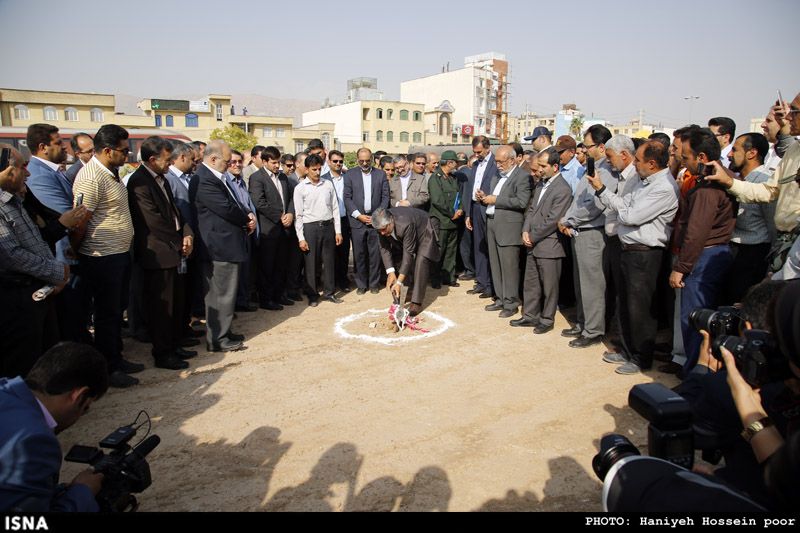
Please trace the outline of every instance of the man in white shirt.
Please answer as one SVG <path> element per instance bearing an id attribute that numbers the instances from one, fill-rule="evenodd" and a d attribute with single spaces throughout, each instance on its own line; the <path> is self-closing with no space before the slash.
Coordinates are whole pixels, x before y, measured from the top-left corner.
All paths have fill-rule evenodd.
<path id="1" fill-rule="evenodd" d="M 731 151 L 735 137 L 736 124 L 733 120 L 727 117 L 713 117 L 708 122 L 708 126 L 717 138 L 721 148 L 720 162 L 727 168 L 729 165 L 729 155 Z"/>

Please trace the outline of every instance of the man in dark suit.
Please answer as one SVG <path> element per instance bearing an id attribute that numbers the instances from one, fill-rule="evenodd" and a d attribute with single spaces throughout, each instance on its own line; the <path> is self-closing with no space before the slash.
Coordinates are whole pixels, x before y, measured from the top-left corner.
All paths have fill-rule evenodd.
<path id="1" fill-rule="evenodd" d="M 191 254 L 193 245 L 193 232 L 178 210 L 165 177 L 173 148 L 171 141 L 154 135 L 145 140 L 140 147 L 142 163 L 128 181 L 128 198 L 134 230 L 134 260 L 143 270 L 143 306 L 148 316 L 148 327 L 153 346 L 152 351 L 156 367 L 175 370 L 188 368 L 188 363 L 183 360 L 194 356 L 198 353 L 180 348 L 185 326 L 182 322 L 185 294 L 183 280 L 178 277 L 185 274 L 185 267 L 179 272 L 178 267 L 186 264 L 186 258 Z"/>
<path id="2" fill-rule="evenodd" d="M 69 182 L 73 183 L 78 173 L 86 163 L 88 163 L 95 154 L 93 138 L 88 134 L 82 132 L 74 134 L 70 140 L 70 144 L 76 161 L 66 170 L 64 174 Z"/>
<path id="3" fill-rule="evenodd" d="M 524 284 L 523 315 L 520 319 L 510 321 L 511 326 L 524 327 L 534 327 L 534 334 L 543 334 L 553 329 L 554 316 L 557 309 L 562 261 L 566 254 L 563 241 L 557 225 L 572 202 L 572 189 L 559 172 L 559 154 L 552 146 L 534 156 L 531 165 L 541 179 L 537 182 L 522 230 L 522 241 L 527 250 Z"/>
<path id="4" fill-rule="evenodd" d="M 224 141 L 214 140 L 206 145 L 203 164 L 199 165 L 190 186 L 190 197 L 194 198 L 199 230 L 205 254 L 204 262 L 204 285 L 207 327 L 207 336 L 208 351 L 223 352 L 243 349 L 244 336 L 231 332 L 238 282 L 239 263 L 247 260 L 248 236 L 256 230 L 256 216 L 241 205 L 224 178 L 231 156 L 231 149 Z"/>
<path id="5" fill-rule="evenodd" d="M 371 223 L 380 233 L 380 252 L 387 275 L 387 286 L 395 296 L 399 297 L 403 285 L 409 280 L 413 286 L 409 311 L 411 316 L 417 315 L 421 310 L 431 270 L 436 267 L 440 258 L 440 251 L 437 239 L 438 221 L 423 210 L 409 207 L 398 207 L 389 209 L 379 209 L 373 212 Z M 402 254 L 399 269 L 395 268 L 392 251 L 392 247 L 399 247 Z"/>
<path id="6" fill-rule="evenodd" d="M 89 345 L 67 342 L 58 344 L 43 354 L 25 378 L 0 379 L 0 513 L 14 512 L 37 513 L 52 511 L 65 512 L 95 512 L 99 510 L 95 497 L 101 487 L 103 476 L 90 468 L 78 474 L 66 489 L 57 486 L 62 462 L 62 451 L 55 435 L 74 424 L 108 389 L 107 365 L 103 356 Z"/>
<path id="7" fill-rule="evenodd" d="M 344 176 L 344 187 L 343 192 L 345 208 L 350 220 L 355 268 L 355 279 L 357 287 L 357 294 L 364 294 L 369 286 L 371 293 L 378 293 L 380 289 L 380 258 L 381 248 L 377 231 L 372 225 L 371 215 L 375 210 L 388 207 L 390 198 L 388 181 L 384 172 L 372 166 L 372 155 L 370 149 L 362 148 L 357 153 L 359 167 L 348 170 Z"/>
<path id="8" fill-rule="evenodd" d="M 492 298 L 494 293 L 492 283 L 486 233 L 486 205 L 482 204 L 477 196 L 478 191 L 490 196 L 492 180 L 497 173 L 497 165 L 490 149 L 489 139 L 484 136 L 476 136 L 472 141 L 473 152 L 477 159 L 472 168 L 466 188 L 465 204 L 467 216 L 465 224 L 468 231 L 472 231 L 476 280 L 475 287 L 467 292 L 471 294 L 478 294 L 483 298 Z"/>
<path id="9" fill-rule="evenodd" d="M 487 226 L 487 242 L 494 290 L 497 296 L 495 302 L 485 307 L 486 311 L 500 311 L 499 318 L 507 318 L 517 313 L 519 302 L 520 253 L 522 243 L 521 236 L 525 210 L 527 209 L 531 194 L 531 186 L 529 174 L 516 165 L 516 152 L 511 146 L 505 145 L 497 149 L 496 160 L 499 172 L 492 178 L 490 195 L 479 189 L 476 194 L 477 199 L 486 206 Z"/>
<path id="10" fill-rule="evenodd" d="M 262 167 L 250 176 L 249 191 L 259 219 L 259 239 L 258 256 L 259 266 L 258 291 L 261 308 L 269 310 L 282 310 L 284 305 L 293 305 L 294 301 L 288 298 L 285 293 L 287 270 L 286 266 L 289 256 L 290 234 L 293 229 L 294 210 L 292 201 L 294 186 L 290 184 L 285 174 L 280 171 L 280 153 L 276 147 L 270 146 L 261 151 Z"/>

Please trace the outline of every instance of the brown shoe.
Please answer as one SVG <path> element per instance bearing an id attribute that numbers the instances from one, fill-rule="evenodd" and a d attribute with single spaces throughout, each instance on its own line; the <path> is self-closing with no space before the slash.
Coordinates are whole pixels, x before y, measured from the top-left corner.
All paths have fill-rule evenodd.
<path id="1" fill-rule="evenodd" d="M 415 303 L 411 303 L 408 308 L 409 313 L 410 314 L 408 315 L 413 317 L 418 315 L 421 311 L 423 307 L 419 304 Z"/>

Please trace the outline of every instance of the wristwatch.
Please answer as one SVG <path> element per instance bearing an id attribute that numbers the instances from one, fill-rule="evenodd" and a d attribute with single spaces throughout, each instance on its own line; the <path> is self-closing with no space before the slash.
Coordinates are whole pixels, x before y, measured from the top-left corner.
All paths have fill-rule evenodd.
<path id="1" fill-rule="evenodd" d="M 742 438 L 749 443 L 754 436 L 761 431 L 769 427 L 773 426 L 773 421 L 768 417 L 765 417 L 753 422 L 746 427 L 741 433 Z"/>

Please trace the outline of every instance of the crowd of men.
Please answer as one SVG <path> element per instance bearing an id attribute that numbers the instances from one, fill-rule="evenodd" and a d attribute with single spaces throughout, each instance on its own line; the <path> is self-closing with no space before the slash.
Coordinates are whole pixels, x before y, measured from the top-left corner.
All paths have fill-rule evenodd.
<path id="1" fill-rule="evenodd" d="M 322 302 L 339 303 L 344 292 L 377 293 L 385 286 L 398 296 L 403 285 L 412 286 L 407 299 L 412 317 L 424 309 L 426 288 L 475 280 L 468 293 L 486 300 L 485 310 L 510 319 L 511 327 L 529 327 L 538 336 L 552 331 L 557 309 L 575 306 L 575 324 L 560 333 L 577 349 L 616 339 L 602 358 L 622 374 L 634 374 L 652 367 L 660 325 L 673 330 L 671 345 L 659 356 L 673 361 L 660 369 L 685 375 L 696 365 L 702 337 L 688 322 L 692 310 L 739 302 L 746 290 L 767 276 L 784 280 L 800 276 L 800 142 L 800 94 L 791 103 L 772 106 L 761 133 L 736 134 L 734 121 L 723 116 L 675 130 L 673 138 L 658 132 L 643 140 L 613 134 L 604 125 L 589 126 L 579 144 L 572 136 L 554 137 L 546 128 L 535 128 L 528 151 L 518 143 L 494 146 L 483 135 L 473 138 L 471 156 L 453 151 L 390 155 L 361 148 L 354 167 L 346 170 L 344 154 L 314 139 L 301 154 L 283 154 L 275 147 L 256 146 L 246 155 L 220 141 L 182 143 L 155 136 L 141 143 L 138 168 L 120 180 L 118 169 L 126 163 L 131 149 L 126 129 L 106 124 L 93 136 L 77 133 L 70 141 L 75 162 L 66 168 L 67 151 L 55 125 L 35 124 L 28 128 L 29 163 L 11 146 L 8 167 L 0 172 L 0 280 L 6 305 L 0 307 L 0 376 L 25 376 L 40 355 L 59 340 L 94 344 L 107 361 L 111 387 L 131 387 L 144 366 L 123 358 L 123 326 L 151 344 L 155 367 L 174 370 L 187 368 L 202 335 L 210 352 L 242 350 L 245 338 L 231 329 L 236 312 L 279 311 L 304 300 L 314 308 Z M 36 301 L 31 294 L 50 285 L 50 296 Z"/>

